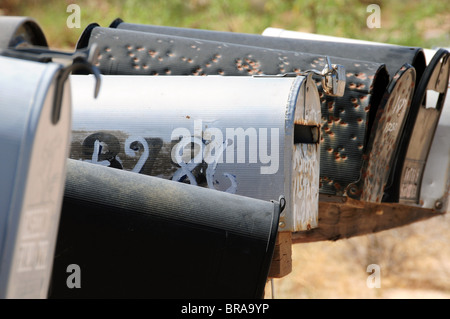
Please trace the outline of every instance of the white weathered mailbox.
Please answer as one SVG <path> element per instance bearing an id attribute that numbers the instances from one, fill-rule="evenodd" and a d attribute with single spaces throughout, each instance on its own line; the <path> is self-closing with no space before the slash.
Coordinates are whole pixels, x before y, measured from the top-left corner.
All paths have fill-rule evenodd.
<path id="1" fill-rule="evenodd" d="M 280 220 L 280 231 L 298 231 L 318 227 L 319 150 L 321 113 L 318 89 L 311 76 L 257 76 L 241 77 L 205 76 L 201 77 L 183 76 L 158 77 L 138 76 L 102 76 L 102 90 L 96 101 L 86 92 L 92 90 L 92 76 L 73 75 L 71 79 L 73 95 L 73 128 L 70 158 L 75 159 L 220 190 L 262 200 L 273 200 L 284 194 L 286 201 L 286 209 Z"/>

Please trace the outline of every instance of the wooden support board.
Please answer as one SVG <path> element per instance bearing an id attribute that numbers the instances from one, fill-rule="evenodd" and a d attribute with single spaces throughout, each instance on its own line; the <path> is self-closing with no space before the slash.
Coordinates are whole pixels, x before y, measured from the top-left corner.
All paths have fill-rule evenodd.
<path id="1" fill-rule="evenodd" d="M 345 197 L 341 197 L 321 195 L 319 202 L 319 227 L 308 231 L 296 232 L 292 234 L 292 243 L 303 243 L 330 240 L 334 241 L 341 239 L 373 233 L 403 226 L 444 214 L 433 209 L 429 209 L 396 203 L 374 203 L 358 201 Z"/>
<path id="2" fill-rule="evenodd" d="M 287 232 L 279 232 L 278 234 L 271 266 L 269 273 L 269 278 L 280 278 L 289 274 L 292 270 L 292 244 L 304 243 L 329 240 L 334 241 L 341 239 L 374 233 L 407 225 L 416 222 L 445 214 L 436 210 L 395 203 L 372 203 L 355 200 L 345 197 L 341 197 L 324 195 L 320 195 L 319 208 L 319 221 L 318 228 L 293 233 Z"/>

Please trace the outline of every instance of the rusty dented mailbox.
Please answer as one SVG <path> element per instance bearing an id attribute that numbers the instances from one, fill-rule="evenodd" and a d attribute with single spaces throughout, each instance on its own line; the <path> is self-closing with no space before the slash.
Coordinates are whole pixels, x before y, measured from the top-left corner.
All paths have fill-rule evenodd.
<path id="1" fill-rule="evenodd" d="M 134 76 L 102 76 L 102 90 L 97 100 L 85 93 L 92 85 L 92 76 L 73 75 L 71 79 L 73 94 L 73 126 L 70 158 L 197 185 L 258 199 L 270 200 L 282 194 L 286 197 L 286 209 L 280 220 L 280 231 L 297 231 L 317 227 L 318 219 L 318 196 L 320 144 L 320 103 L 317 88 L 311 76 L 281 77 L 273 76 L 239 77 L 207 76 L 202 77 L 182 76 L 158 77 Z"/>

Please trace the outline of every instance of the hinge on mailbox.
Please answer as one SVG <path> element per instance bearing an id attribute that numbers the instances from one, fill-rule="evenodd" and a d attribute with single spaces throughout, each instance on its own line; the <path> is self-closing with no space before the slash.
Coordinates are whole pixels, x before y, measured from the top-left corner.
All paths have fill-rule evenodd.
<path id="1" fill-rule="evenodd" d="M 322 80 L 321 80 L 324 93 L 330 96 L 343 97 L 345 90 L 346 80 L 345 67 L 341 65 L 332 64 L 329 57 L 327 55 L 327 63 L 322 71 L 319 71 L 314 69 L 308 70 L 298 73 L 294 72 L 290 72 L 276 75 L 254 75 L 254 77 L 295 77 L 299 75 L 306 76 L 311 73 L 321 76 Z"/>

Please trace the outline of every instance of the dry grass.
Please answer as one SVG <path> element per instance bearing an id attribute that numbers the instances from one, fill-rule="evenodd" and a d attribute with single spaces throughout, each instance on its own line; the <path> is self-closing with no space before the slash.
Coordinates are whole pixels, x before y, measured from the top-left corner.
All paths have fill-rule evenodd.
<path id="1" fill-rule="evenodd" d="M 284 278 L 274 280 L 275 291 L 275 298 L 292 299 L 360 299 L 379 298 L 384 299 L 399 298 L 403 299 L 428 298 L 441 298 L 450 299 L 450 233 L 448 229 L 450 225 L 450 216 L 448 214 L 407 226 L 369 235 L 333 242 L 320 242 L 305 244 L 298 244 L 293 246 L 293 272 Z M 368 288 L 366 283 L 369 274 L 366 270 L 369 264 L 378 264 L 381 268 L 381 288 Z M 269 283 L 266 288 L 266 298 L 271 298 L 271 289 Z"/>

